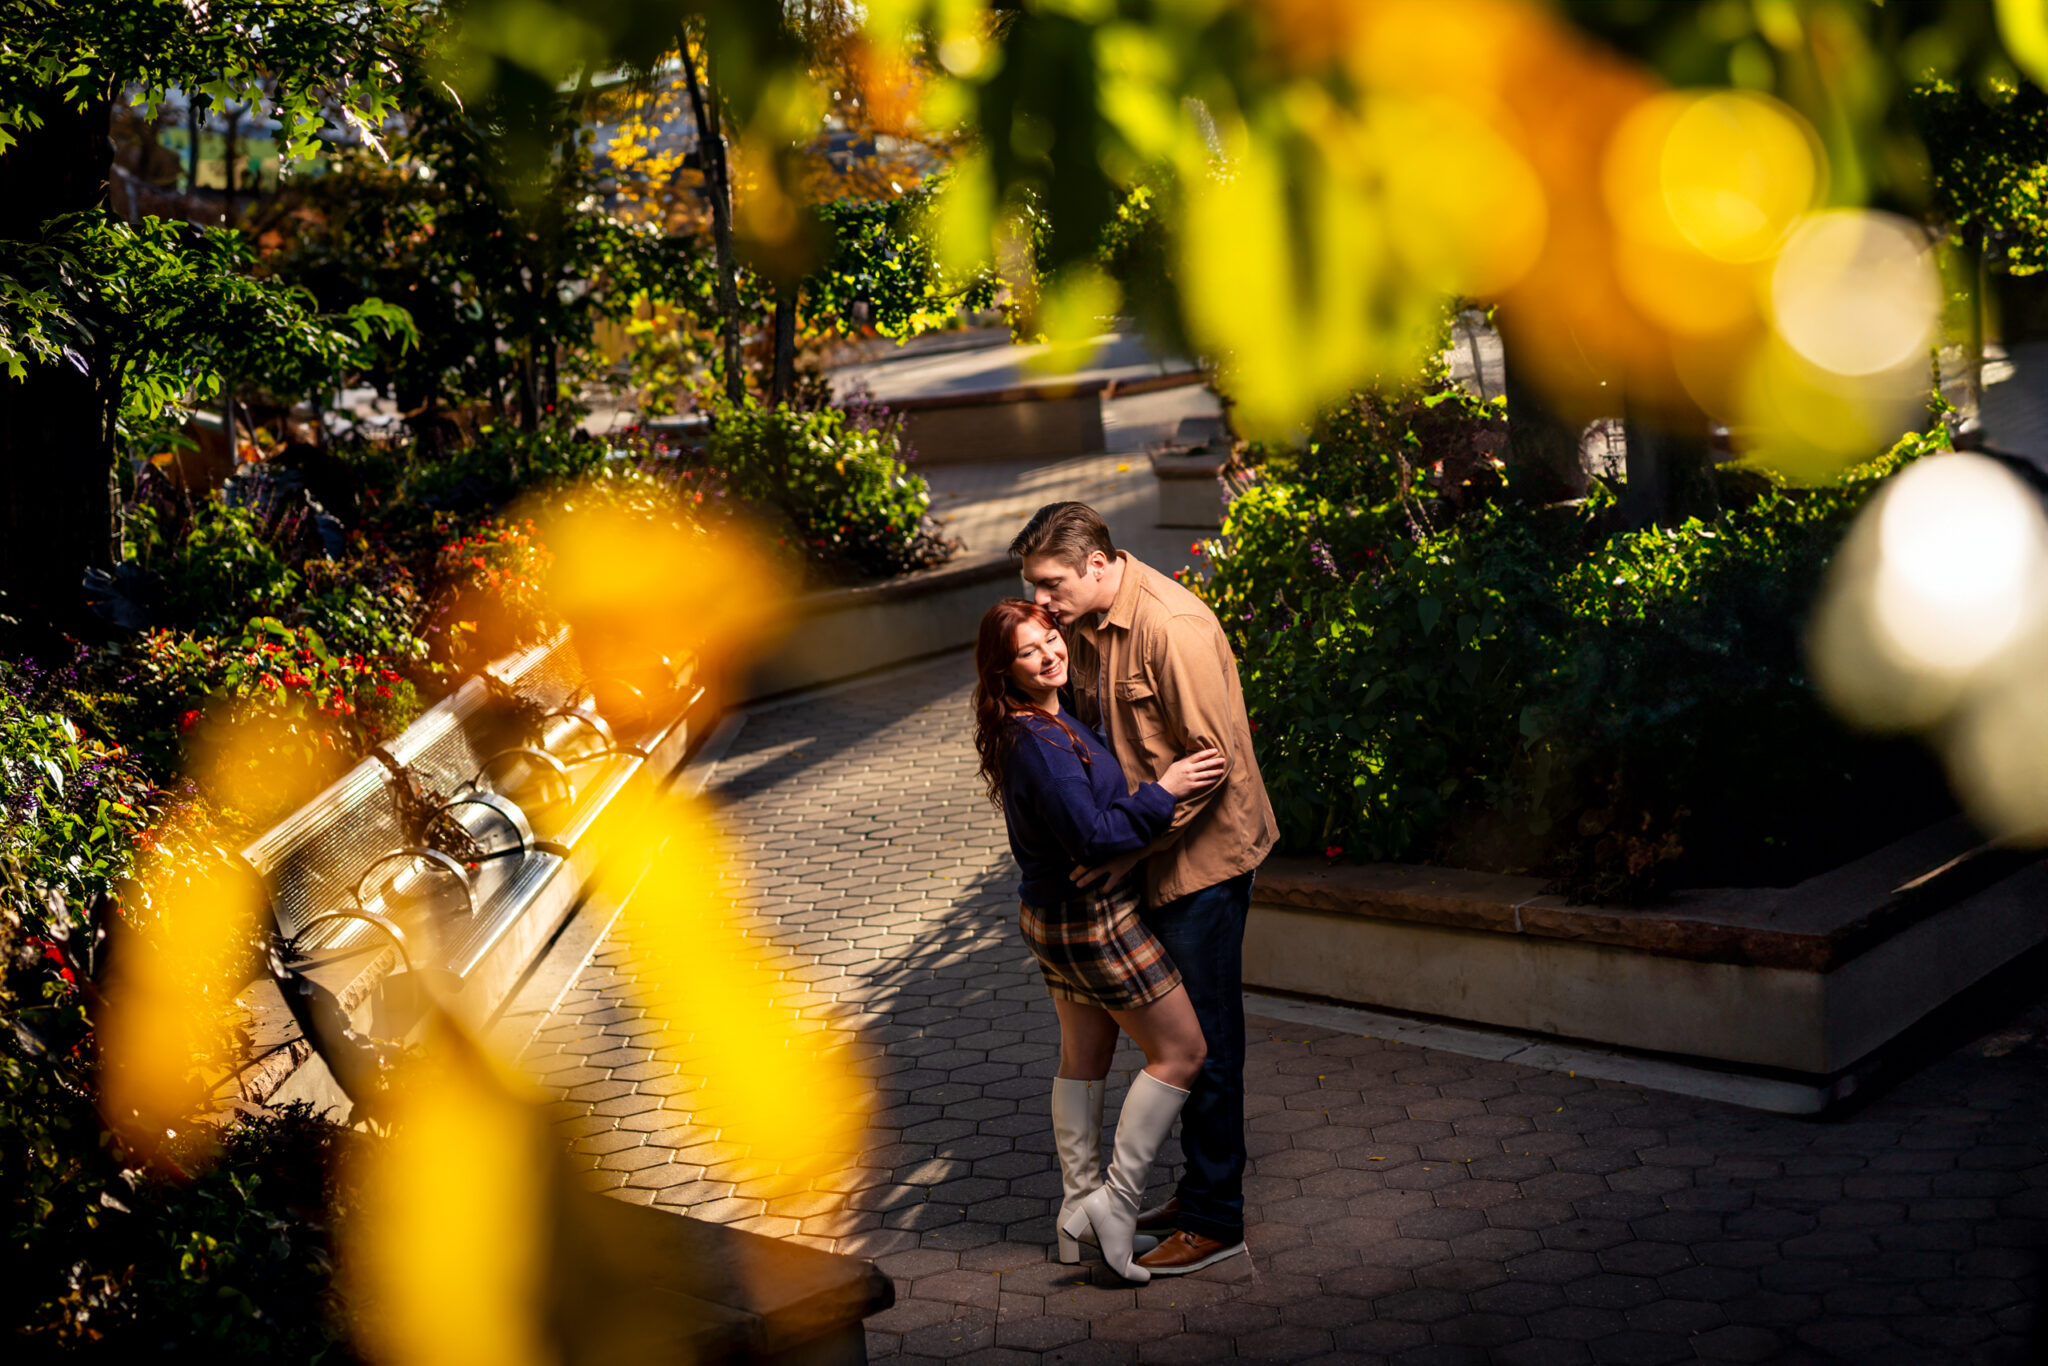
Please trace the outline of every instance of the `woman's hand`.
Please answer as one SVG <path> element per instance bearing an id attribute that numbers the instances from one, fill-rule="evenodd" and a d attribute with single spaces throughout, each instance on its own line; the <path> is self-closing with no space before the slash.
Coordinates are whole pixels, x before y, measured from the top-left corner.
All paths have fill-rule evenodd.
<path id="1" fill-rule="evenodd" d="M 1228 761 L 1220 749 L 1211 747 L 1197 752 L 1174 762 L 1160 779 L 1160 785 L 1178 802 L 1213 785 L 1222 779 L 1228 768 Z"/>

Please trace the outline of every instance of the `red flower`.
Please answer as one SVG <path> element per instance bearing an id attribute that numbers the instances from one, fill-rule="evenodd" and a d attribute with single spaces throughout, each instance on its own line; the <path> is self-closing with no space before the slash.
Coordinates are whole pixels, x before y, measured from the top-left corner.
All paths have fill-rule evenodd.
<path id="1" fill-rule="evenodd" d="M 76 979 L 62 950 L 55 943 L 38 937 L 27 940 L 31 946 L 41 947 L 43 957 L 57 966 L 58 972 L 65 982 L 75 984 Z"/>
<path id="2" fill-rule="evenodd" d="M 1324 852 L 1326 858 L 1334 860 L 1342 855 L 1344 851 L 1342 847 L 1337 845 L 1327 846 Z"/>
<path id="3" fill-rule="evenodd" d="M 1191 543 L 1190 549 L 1190 553 L 1200 555 L 1204 553 L 1201 541 L 1198 540 Z"/>
<path id="4" fill-rule="evenodd" d="M 377 697 L 384 698 L 388 698 L 392 696 L 392 691 L 387 685 L 379 684 L 374 691 Z"/>
<path id="5" fill-rule="evenodd" d="M 178 729 L 181 734 L 190 730 L 201 718 L 201 712 L 195 708 L 182 713 L 178 723 Z"/>
<path id="6" fill-rule="evenodd" d="M 400 676 L 396 671 L 386 668 L 377 670 L 379 679 L 385 682 L 393 682 L 398 680 Z"/>
<path id="7" fill-rule="evenodd" d="M 274 675 L 266 672 L 258 680 L 260 686 L 267 689 L 279 689 L 282 685 Z"/>

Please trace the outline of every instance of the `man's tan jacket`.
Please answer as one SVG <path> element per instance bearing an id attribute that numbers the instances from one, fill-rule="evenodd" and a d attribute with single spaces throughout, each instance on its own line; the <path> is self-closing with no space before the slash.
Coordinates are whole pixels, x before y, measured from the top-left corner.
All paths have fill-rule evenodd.
<path id="1" fill-rule="evenodd" d="M 1277 824 L 1256 762 L 1235 658 L 1213 612 L 1187 588 L 1120 551 L 1124 576 L 1108 612 L 1067 629 L 1076 710 L 1083 721 L 1103 732 L 1133 791 L 1143 781 L 1157 781 L 1174 760 L 1206 747 L 1220 748 L 1229 764 L 1220 784 L 1177 803 L 1168 832 L 1152 846 L 1147 879 L 1147 903 L 1155 906 L 1217 884 L 1257 867 L 1277 840 Z"/>

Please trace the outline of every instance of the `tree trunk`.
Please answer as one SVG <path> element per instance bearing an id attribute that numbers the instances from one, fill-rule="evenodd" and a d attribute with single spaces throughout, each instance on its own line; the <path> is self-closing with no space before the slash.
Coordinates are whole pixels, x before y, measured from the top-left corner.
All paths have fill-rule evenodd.
<path id="1" fill-rule="evenodd" d="M 239 125 L 242 117 L 242 110 L 231 110 L 227 116 L 223 160 L 224 199 L 223 224 L 234 227 L 236 220 L 236 180 Z"/>
<path id="2" fill-rule="evenodd" d="M 1521 348 L 1503 331 L 1503 365 L 1507 403 L 1509 486 L 1511 495 L 1520 502 L 1542 505 L 1584 496 L 1587 484 L 1580 459 L 1578 431 L 1558 415 L 1530 382 L 1526 366 L 1516 364 Z"/>
<path id="3" fill-rule="evenodd" d="M 113 422 L 120 395 L 103 340 L 81 345 L 64 363 L 32 367 L 20 381 L 0 377 L 0 586 L 0 616 L 19 618 L 31 643 L 45 627 L 79 631 L 89 620 L 80 583 L 87 567 L 111 568 L 116 554 Z M 111 152 L 109 100 L 99 98 L 80 111 L 51 102 L 42 109 L 43 127 L 21 131 L 19 142 L 0 157 L 0 240 L 37 240 L 48 220 L 62 213 L 105 209 Z"/>
<path id="4" fill-rule="evenodd" d="M 741 361 L 742 320 L 740 314 L 732 225 L 733 206 L 726 145 L 715 86 L 707 63 L 701 78 L 686 36 L 681 48 L 681 58 L 698 133 L 699 155 L 707 194 L 711 205 L 717 278 L 717 304 L 720 316 L 724 382 L 728 399 L 737 405 L 745 399 L 745 384 Z"/>
<path id="5" fill-rule="evenodd" d="M 533 339 L 530 337 L 521 342 L 517 354 L 517 374 L 516 397 L 520 430 L 531 433 L 538 428 L 538 409 L 537 380 Z"/>
<path id="6" fill-rule="evenodd" d="M 194 96 L 187 92 L 187 125 L 189 142 L 188 153 L 188 177 L 187 194 L 196 201 L 199 187 L 200 161 L 200 144 L 202 133 L 202 123 Z"/>
<path id="7" fill-rule="evenodd" d="M 1621 499 L 1621 516 L 1628 529 L 1677 525 L 1689 517 L 1711 518 L 1720 511 L 1712 476 L 1713 462 L 1709 433 L 1703 418 L 1684 428 L 1673 429 L 1666 419 L 1647 417 L 1632 410 L 1626 420 L 1626 480 Z"/>
<path id="8" fill-rule="evenodd" d="M 1970 287 L 1968 293 L 1968 313 L 1964 340 L 1966 395 L 1965 410 L 1957 415 L 1955 437 L 1957 446 L 1973 449 L 1981 445 L 1982 438 L 1986 287 L 1988 283 L 1985 264 L 1985 232 L 1979 221 L 1966 228 L 1962 236 Z"/>
<path id="9" fill-rule="evenodd" d="M 795 339 L 798 284 L 792 283 L 777 290 L 773 319 L 773 365 L 770 389 L 771 404 L 778 406 L 786 404 L 793 398 L 795 379 Z"/>

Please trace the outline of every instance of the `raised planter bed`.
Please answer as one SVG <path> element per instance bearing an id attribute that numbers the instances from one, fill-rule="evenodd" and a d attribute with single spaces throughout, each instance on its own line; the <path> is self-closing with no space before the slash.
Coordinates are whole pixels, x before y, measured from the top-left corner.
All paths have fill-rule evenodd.
<path id="1" fill-rule="evenodd" d="M 1014 386 L 1001 389 L 887 399 L 888 409 L 903 418 L 905 441 L 916 451 L 920 465 L 929 466 L 1051 458 L 1100 453 L 1106 449 L 1101 403 L 1109 381 L 1095 379 Z"/>
<path id="2" fill-rule="evenodd" d="M 1213 531 L 1221 527 L 1224 509 L 1223 472 L 1229 460 L 1228 454 L 1200 450 L 1185 452 L 1154 452 L 1149 459 L 1157 482 L 1156 526 Z"/>
<path id="3" fill-rule="evenodd" d="M 1022 591 L 1015 562 L 1004 552 L 962 557 L 938 568 L 872 584 L 823 591 L 799 598 L 793 607 L 791 628 L 783 641 L 754 667 L 741 689 L 741 700 L 755 700 L 852 678 L 972 644 L 981 617 L 993 601 Z"/>
<path id="4" fill-rule="evenodd" d="M 1245 948 L 1246 986 L 1794 1076 L 1843 1096 L 1882 1048 L 1992 972 L 2048 938 L 2048 863 L 2040 853 L 1991 848 L 1960 818 L 1944 822 L 1795 887 L 1688 891 L 1645 910 L 1586 906 L 1543 894 L 1539 879 L 1403 865 L 1331 865 L 1315 860 L 1272 858 L 1259 874 Z"/>

